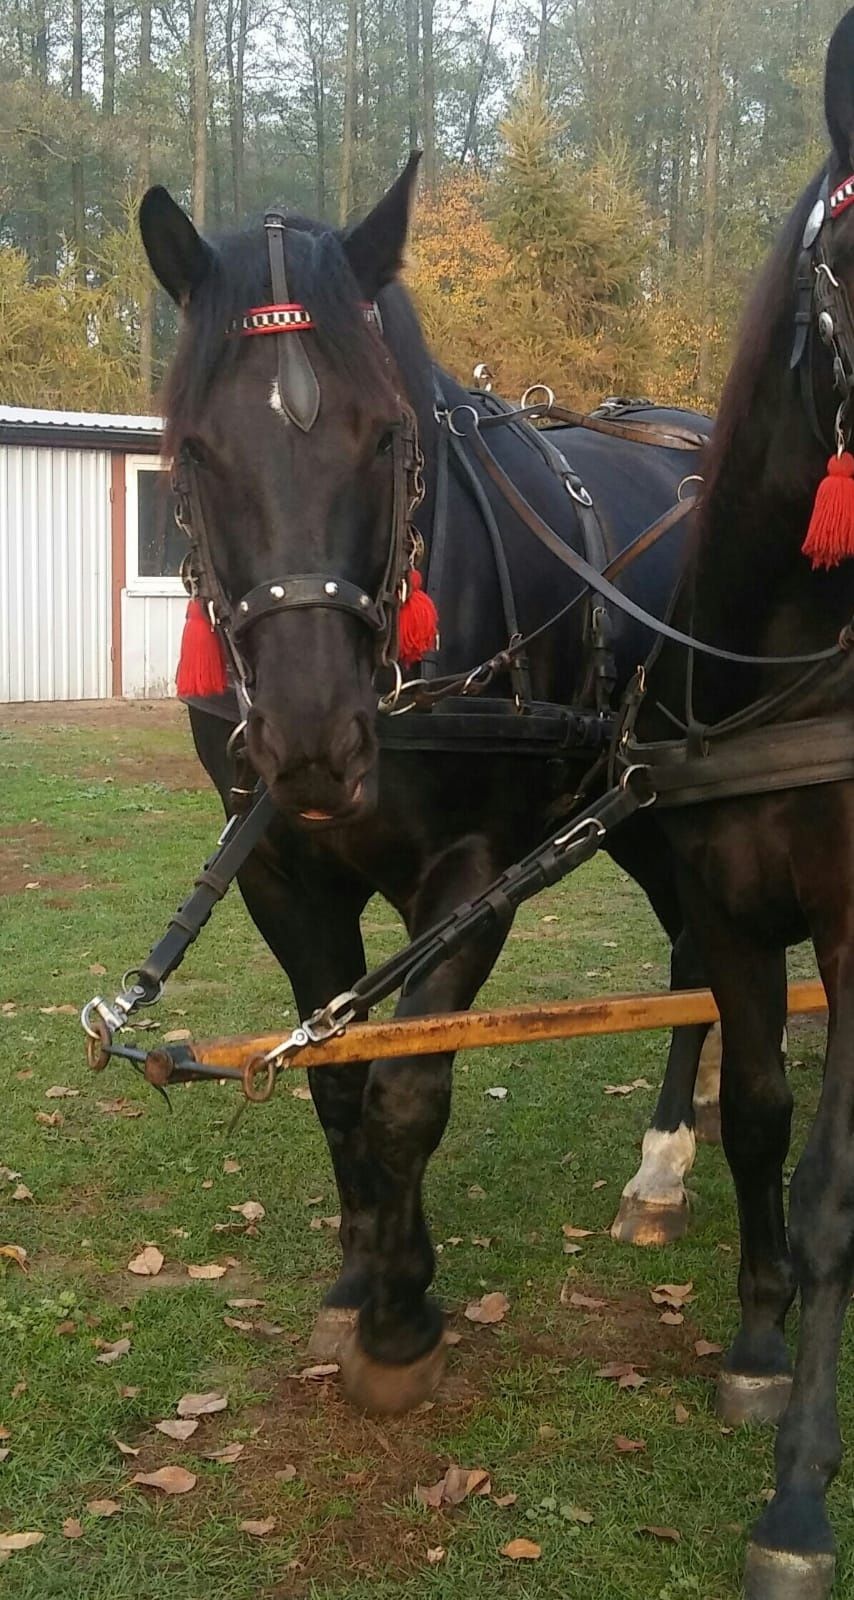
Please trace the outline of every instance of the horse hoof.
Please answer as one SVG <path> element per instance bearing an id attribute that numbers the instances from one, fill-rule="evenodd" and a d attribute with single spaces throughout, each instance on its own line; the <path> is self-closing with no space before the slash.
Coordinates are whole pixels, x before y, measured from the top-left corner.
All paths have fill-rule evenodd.
<path id="1" fill-rule="evenodd" d="M 308 1359 L 313 1363 L 324 1364 L 338 1361 L 355 1328 L 358 1317 L 358 1309 L 334 1307 L 323 1307 L 317 1316 L 307 1348 Z"/>
<path id="2" fill-rule="evenodd" d="M 688 1230 L 689 1208 L 687 1200 L 671 1204 L 659 1204 L 624 1195 L 610 1233 L 616 1241 L 640 1247 L 664 1247 L 682 1238 Z"/>
<path id="3" fill-rule="evenodd" d="M 745 1566 L 744 1589 L 746 1600 L 827 1600 L 833 1586 L 836 1558 L 831 1554 L 818 1553 L 806 1555 L 771 1549 L 751 1542 L 748 1546 Z"/>
<path id="4" fill-rule="evenodd" d="M 341 1376 L 344 1392 L 353 1405 L 366 1413 L 380 1415 L 396 1415 L 412 1410 L 435 1393 L 444 1374 L 446 1356 L 443 1342 L 414 1362 L 407 1365 L 393 1365 L 376 1362 L 362 1349 L 355 1329 L 340 1357 Z"/>
<path id="5" fill-rule="evenodd" d="M 697 1142 L 718 1146 L 721 1142 L 721 1124 L 719 1103 L 715 1101 L 694 1103 L 694 1125 Z"/>
<path id="6" fill-rule="evenodd" d="M 791 1375 L 754 1376 L 723 1371 L 719 1376 L 716 1401 L 716 1414 L 727 1426 L 736 1427 L 747 1423 L 778 1424 L 788 1406 L 792 1385 Z"/>

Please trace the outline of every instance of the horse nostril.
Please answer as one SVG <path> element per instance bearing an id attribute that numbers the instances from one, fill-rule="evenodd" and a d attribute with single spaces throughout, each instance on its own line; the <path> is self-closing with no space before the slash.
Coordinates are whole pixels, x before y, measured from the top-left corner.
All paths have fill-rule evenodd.
<path id="1" fill-rule="evenodd" d="M 287 750 L 282 732 L 277 726 L 258 713 L 254 713 L 250 721 L 249 731 L 250 737 L 250 747 L 254 743 L 259 757 L 270 761 L 278 772 L 284 771 L 287 759 Z"/>

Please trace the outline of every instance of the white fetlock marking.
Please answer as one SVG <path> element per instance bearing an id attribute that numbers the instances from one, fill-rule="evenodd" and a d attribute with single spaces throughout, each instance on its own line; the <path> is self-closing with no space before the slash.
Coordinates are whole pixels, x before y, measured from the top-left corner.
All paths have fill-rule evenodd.
<path id="1" fill-rule="evenodd" d="M 642 1162 L 638 1171 L 623 1190 L 623 1198 L 654 1205 L 683 1205 L 687 1199 L 683 1182 L 694 1163 L 696 1152 L 696 1140 L 694 1131 L 683 1123 L 672 1133 L 649 1128 L 644 1137 L 642 1149 Z"/>

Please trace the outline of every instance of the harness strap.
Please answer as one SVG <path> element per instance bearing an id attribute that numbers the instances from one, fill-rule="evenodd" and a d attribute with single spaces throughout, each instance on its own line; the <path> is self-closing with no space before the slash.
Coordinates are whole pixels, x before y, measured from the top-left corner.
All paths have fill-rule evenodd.
<path id="1" fill-rule="evenodd" d="M 706 447 L 708 440 L 704 435 L 675 424 L 666 426 L 653 423 L 640 423 L 630 424 L 575 411 L 558 405 L 553 400 L 508 412 L 495 413 L 481 419 L 482 428 L 496 427 L 511 421 L 547 419 L 559 425 L 574 427 L 644 445 L 651 445 L 672 450 L 695 451 Z"/>
<path id="2" fill-rule="evenodd" d="M 647 744 L 630 739 L 620 747 L 619 762 L 629 767 L 641 763 L 650 770 L 650 780 L 656 794 L 657 806 L 671 808 L 742 796 L 751 796 L 854 780 L 854 718 L 850 714 L 754 727 L 729 737 L 721 744 L 703 742 L 700 729 L 700 751 L 692 753 L 683 741 Z"/>
<path id="3" fill-rule="evenodd" d="M 348 612 L 377 632 L 383 631 L 385 620 L 381 607 L 372 600 L 369 594 L 350 581 L 321 574 L 289 574 L 284 577 L 258 586 L 245 595 L 237 607 L 237 618 L 231 632 L 236 643 L 241 642 L 255 625 L 264 618 L 285 611 L 314 608 L 336 609 Z"/>
<path id="4" fill-rule="evenodd" d="M 317 419 L 320 407 L 320 386 L 300 334 L 290 331 L 288 336 L 277 339 L 278 377 L 279 399 L 284 413 L 304 432 L 309 432 Z M 280 306 L 287 306 L 291 300 L 286 274 L 284 240 L 286 218 L 281 212 L 269 212 L 265 218 L 273 297 L 273 301 Z"/>
<path id="5" fill-rule="evenodd" d="M 827 650 L 804 655 L 782 656 L 761 656 L 734 652 L 700 641 L 660 620 L 614 587 L 613 583 L 564 543 L 528 502 L 494 457 L 476 426 L 462 433 L 480 463 L 525 526 L 562 564 L 568 567 L 590 588 L 608 600 L 617 608 L 662 638 L 716 659 L 746 665 L 767 666 L 807 664 L 835 659 L 849 645 L 839 640 Z"/>

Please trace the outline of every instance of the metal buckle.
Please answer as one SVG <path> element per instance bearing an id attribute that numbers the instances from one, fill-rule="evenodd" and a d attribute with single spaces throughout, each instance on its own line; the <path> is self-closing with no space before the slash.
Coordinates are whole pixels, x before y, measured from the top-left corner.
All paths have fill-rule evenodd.
<path id="1" fill-rule="evenodd" d="M 580 820 L 565 834 L 561 835 L 554 840 L 554 848 L 564 850 L 586 833 L 592 833 L 599 842 L 607 836 L 607 829 L 599 818 L 589 816 Z"/>
<path id="2" fill-rule="evenodd" d="M 579 504 L 588 509 L 592 508 L 593 504 L 592 498 L 580 480 L 575 480 L 568 475 L 564 480 L 566 489 L 569 495 Z"/>
<path id="3" fill-rule="evenodd" d="M 641 777 L 647 781 L 649 787 L 649 791 L 646 797 L 638 802 L 638 810 L 648 809 L 656 803 L 657 796 L 650 779 L 650 770 L 647 765 L 636 764 L 627 768 L 620 778 L 620 787 L 625 793 L 629 792 L 637 778 Z"/>

